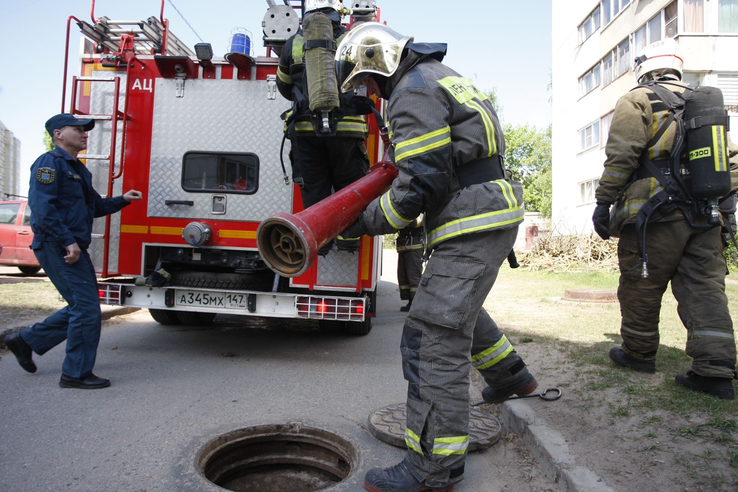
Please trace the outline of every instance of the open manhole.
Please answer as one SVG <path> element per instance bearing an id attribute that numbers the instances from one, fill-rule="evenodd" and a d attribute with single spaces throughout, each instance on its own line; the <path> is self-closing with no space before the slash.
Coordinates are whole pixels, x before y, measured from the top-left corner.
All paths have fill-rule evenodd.
<path id="1" fill-rule="evenodd" d="M 200 473 L 209 481 L 227 490 L 239 492 L 315 491 L 335 485 L 349 476 L 358 461 L 356 448 L 344 438 L 323 429 L 304 426 L 299 423 L 277 424 L 244 428 L 221 435 L 204 446 L 198 455 L 197 462 Z"/>
<path id="2" fill-rule="evenodd" d="M 406 407 L 405 403 L 400 403 L 387 406 L 371 414 L 369 418 L 369 428 L 371 433 L 380 440 L 389 444 L 402 448 L 406 448 L 405 439 Z M 501 424 L 495 416 L 472 408 L 470 412 L 469 423 L 469 443 L 468 452 L 489 448 L 499 440 L 501 433 Z"/>

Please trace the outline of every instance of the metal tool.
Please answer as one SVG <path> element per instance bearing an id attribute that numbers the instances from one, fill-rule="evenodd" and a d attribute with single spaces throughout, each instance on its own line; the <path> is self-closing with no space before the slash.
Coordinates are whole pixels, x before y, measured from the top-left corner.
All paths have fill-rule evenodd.
<path id="1" fill-rule="evenodd" d="M 527 398 L 533 398 L 537 397 L 547 401 L 553 401 L 557 400 L 561 397 L 562 393 L 560 389 L 555 387 L 553 388 L 547 388 L 544 392 L 540 393 L 531 394 L 522 396 L 512 396 L 507 399 L 511 400 Z M 478 402 L 471 404 L 471 406 L 478 406 L 487 403 L 487 402 L 483 400 Z"/>

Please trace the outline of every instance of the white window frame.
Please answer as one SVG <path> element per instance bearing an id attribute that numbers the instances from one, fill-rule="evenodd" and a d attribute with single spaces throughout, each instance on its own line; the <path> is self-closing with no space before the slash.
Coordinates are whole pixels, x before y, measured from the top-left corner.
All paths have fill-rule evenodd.
<path id="1" fill-rule="evenodd" d="M 635 3 L 635 0 L 606 0 L 600 2 L 600 11 L 601 27 L 605 27 L 607 25 L 620 15 L 631 3 Z M 616 8 L 618 12 L 614 12 Z"/>
<path id="2" fill-rule="evenodd" d="M 579 78 L 579 92 L 580 98 L 585 96 L 597 88 L 601 85 L 601 66 L 599 62 Z M 587 83 L 588 77 L 591 77 L 591 87 L 587 88 Z"/>
<path id="3" fill-rule="evenodd" d="M 600 147 L 605 149 L 607 142 L 609 132 L 614 114 L 614 111 L 612 111 L 600 118 Z"/>
<path id="4" fill-rule="evenodd" d="M 600 121 L 599 119 L 585 126 L 578 131 L 580 142 L 580 152 L 584 152 L 598 145 L 601 139 L 600 125 Z"/>
<path id="5" fill-rule="evenodd" d="M 595 192 L 599 184 L 600 177 L 596 177 L 578 183 L 579 191 L 579 199 L 580 205 L 588 205 L 596 202 Z"/>
<path id="6" fill-rule="evenodd" d="M 720 31 L 720 0 L 702 0 L 703 18 L 703 23 L 702 30 L 687 31 L 685 26 L 687 18 L 685 11 L 685 6 L 680 1 L 678 16 L 682 18 L 680 26 L 680 33 L 691 34 L 726 35 L 733 35 L 738 34 L 738 31 Z"/>
<path id="7" fill-rule="evenodd" d="M 600 6 L 598 5 L 578 27 L 579 41 L 579 45 L 583 44 L 585 41 L 594 35 L 596 31 L 600 29 L 601 25 Z M 590 27 L 590 33 L 587 35 L 585 31 L 586 27 Z"/>

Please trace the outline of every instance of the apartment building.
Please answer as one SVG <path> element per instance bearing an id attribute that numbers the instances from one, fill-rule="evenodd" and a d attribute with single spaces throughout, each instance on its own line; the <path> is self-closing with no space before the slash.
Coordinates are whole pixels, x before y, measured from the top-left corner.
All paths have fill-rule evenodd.
<path id="1" fill-rule="evenodd" d="M 13 133 L 0 122 L 0 200 L 5 200 L 8 195 L 18 195 L 20 192 L 20 141 L 14 137 Z"/>
<path id="2" fill-rule="evenodd" d="M 591 216 L 595 205 L 594 193 L 603 170 L 608 131 L 616 101 L 635 86 L 632 63 L 643 47 L 665 38 L 675 38 L 684 61 L 684 81 L 692 86 L 703 85 L 721 87 L 736 135 L 733 141 L 738 142 L 738 0 L 552 0 L 552 70 L 553 194 L 552 227 L 555 233 L 576 234 L 592 232 Z"/>

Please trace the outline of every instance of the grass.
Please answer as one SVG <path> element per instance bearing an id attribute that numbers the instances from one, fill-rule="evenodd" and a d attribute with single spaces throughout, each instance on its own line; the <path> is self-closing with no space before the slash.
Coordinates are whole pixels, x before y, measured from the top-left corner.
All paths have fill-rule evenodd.
<path id="1" fill-rule="evenodd" d="M 33 281 L 35 282 L 9 283 L 0 284 L 0 328 L 9 328 L 22 325 L 27 321 L 48 316 L 67 304 L 60 300 L 58 292 L 50 282 Z"/>

